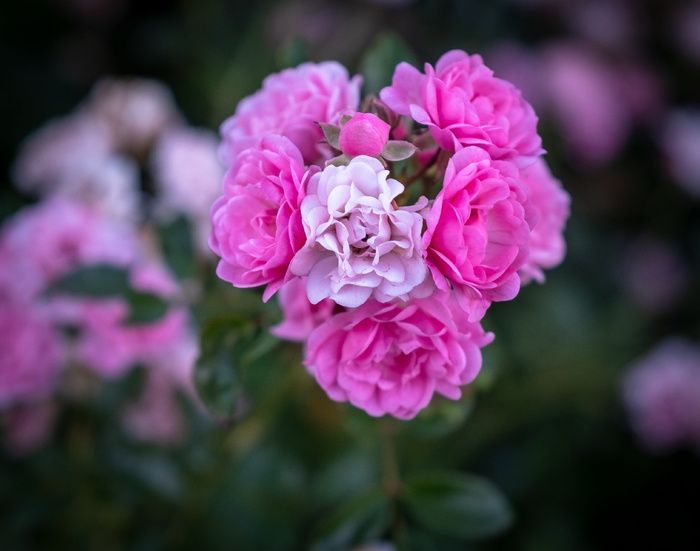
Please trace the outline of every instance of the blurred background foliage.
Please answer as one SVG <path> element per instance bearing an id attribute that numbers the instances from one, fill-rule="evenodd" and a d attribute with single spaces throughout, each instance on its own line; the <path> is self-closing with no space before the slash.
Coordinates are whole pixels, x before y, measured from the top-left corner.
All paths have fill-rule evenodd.
<path id="1" fill-rule="evenodd" d="M 262 328 L 280 317 L 274 304 L 262 305 L 256 292 L 231 289 L 208 272 L 195 314 L 212 347 L 201 350 L 207 368 L 197 376 L 216 417 L 211 421 L 187 405 L 192 429 L 187 443 L 168 449 L 130 441 L 114 421 L 115 405 L 142 382 L 139 371 L 106 386 L 89 401 L 67 404 L 50 445 L 28 457 L 0 456 L 0 549 L 312 549 L 348 549 L 393 532 L 401 549 L 693 549 L 698 541 L 700 478 L 697 456 L 687 449 L 659 455 L 644 451 L 629 427 L 620 398 L 620 378 L 628 364 L 668 334 L 700 339 L 700 211 L 697 200 L 675 185 L 664 167 L 656 125 L 634 127 L 612 160 L 593 166 L 578 163 L 565 147 L 556 124 L 544 114 L 540 125 L 551 164 L 573 198 L 566 263 L 547 275 L 547 284 L 524 287 L 517 300 L 492 307 L 484 323 L 498 338 L 485 351 L 484 371 L 460 403 L 438 401 L 411 424 L 382 421 L 329 401 L 302 368 L 300 347 L 271 339 Z M 687 105 L 699 101 L 700 66 L 678 51 L 672 39 L 674 19 L 687 2 L 622 1 L 639 35 L 633 46 L 596 45 L 577 35 L 571 19 L 584 2 L 529 1 L 487 2 L 453 0 L 380 1 L 68 0 L 5 2 L 0 10 L 0 66 L 2 70 L 0 160 L 5 178 L 0 197 L 0 216 L 5 218 L 26 202 L 9 184 L 10 165 L 23 138 L 48 119 L 72 110 L 101 76 L 136 75 L 159 79 L 170 87 L 189 122 L 214 129 L 271 72 L 308 60 L 336 59 L 365 77 L 365 89 L 373 93 L 386 84 L 397 61 L 434 61 L 442 52 L 455 47 L 488 55 L 501 44 L 516 42 L 532 47 L 558 40 L 575 40 L 610 60 L 641 59 L 652 66 L 662 84 L 665 105 Z M 679 299 L 661 312 L 640 305 L 626 283 L 630 245 L 648 235 L 679 250 L 689 277 Z M 510 505 L 484 479 L 454 478 L 457 471 L 484 477 L 500 488 Z M 403 486 L 401 502 L 386 501 L 398 478 Z M 491 521 L 500 536 L 475 542 Z"/>

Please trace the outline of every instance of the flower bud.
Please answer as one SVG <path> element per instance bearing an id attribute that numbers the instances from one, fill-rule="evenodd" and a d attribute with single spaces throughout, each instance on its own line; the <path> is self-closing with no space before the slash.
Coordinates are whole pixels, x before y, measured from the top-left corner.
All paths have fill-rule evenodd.
<path id="1" fill-rule="evenodd" d="M 390 126 L 374 114 L 366 113 L 357 113 L 341 128 L 339 142 L 341 151 L 349 156 L 354 156 L 365 155 L 375 157 L 380 155 L 389 138 Z"/>

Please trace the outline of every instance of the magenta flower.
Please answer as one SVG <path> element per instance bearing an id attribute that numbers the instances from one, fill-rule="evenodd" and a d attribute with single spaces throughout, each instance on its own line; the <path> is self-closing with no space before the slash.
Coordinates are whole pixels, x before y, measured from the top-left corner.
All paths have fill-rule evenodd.
<path id="1" fill-rule="evenodd" d="M 528 259 L 528 244 L 531 228 L 535 221 L 535 214 L 529 204 L 526 190 L 519 180 L 518 170 L 512 163 L 492 160 L 482 148 L 468 147 L 457 152 L 450 160 L 446 172 L 443 186 L 426 218 L 427 226 L 423 241 L 427 262 L 438 288 L 444 290 L 453 287 L 463 307 L 469 314 L 470 320 L 475 321 L 481 318 L 492 301 L 501 301 L 513 299 L 519 291 L 520 281 L 517 272 Z"/>
<path id="2" fill-rule="evenodd" d="M 327 298 L 344 307 L 357 307 L 372 297 L 382 303 L 397 298 L 406 299 L 411 292 L 424 281 L 426 274 L 421 245 L 422 216 L 417 211 L 426 203 L 400 208 L 395 206 L 394 199 L 405 189 L 401 183 L 389 177 L 381 162 L 374 157 L 360 156 L 355 158 L 346 166 L 328 166 L 320 173 L 315 174 L 309 182 L 307 194 L 301 205 L 301 214 L 307 238 L 306 244 L 293 260 L 291 268 L 295 275 L 308 276 L 307 291 L 310 302 L 316 304 Z"/>
<path id="3" fill-rule="evenodd" d="M 428 126 L 436 141 L 442 148 L 453 151 L 468 146 L 478 146 L 484 149 L 495 159 L 514 159 L 523 164 L 542 153 L 541 140 L 537 132 L 537 118 L 530 104 L 525 101 L 518 90 L 510 83 L 495 77 L 479 55 L 470 56 L 462 51 L 454 50 L 442 55 L 434 69 L 430 64 L 425 64 L 425 75 L 405 62 L 398 65 L 393 75 L 392 86 L 382 89 L 380 97 L 389 107 L 399 114 L 412 117 L 416 122 Z"/>
<path id="4" fill-rule="evenodd" d="M 331 316 L 335 305 L 330 299 L 323 300 L 317 304 L 311 304 L 306 293 L 306 282 L 301 278 L 294 278 L 281 288 L 278 297 L 281 308 L 284 316 L 282 322 L 271 328 L 271 333 L 282 339 L 301 342 L 306 340 L 313 330 Z"/>
<path id="5" fill-rule="evenodd" d="M 553 177 L 546 162 L 540 158 L 533 164 L 521 170 L 521 179 L 528 192 L 530 202 L 537 215 L 537 221 L 530 235 L 529 248 L 529 255 L 526 263 L 520 269 L 521 281 L 525 283 L 533 279 L 541 283 L 544 279 L 543 269 L 549 269 L 555 267 L 563 260 L 566 250 L 563 232 L 569 215 L 569 208 L 570 198 L 558 180 Z"/>
<path id="6" fill-rule="evenodd" d="M 388 124 L 375 115 L 370 113 L 356 113 L 342 126 L 339 137 L 339 141 L 340 147 L 343 153 L 351 157 L 361 155 L 366 155 L 374 157 L 379 156 L 388 141 L 391 128 Z"/>
<path id="7" fill-rule="evenodd" d="M 428 299 L 414 300 L 404 307 L 396 303 L 382 304 L 371 301 L 358 308 L 331 317 L 310 335 L 306 349 L 305 364 L 331 399 L 342 402 L 347 401 L 374 416 L 388 414 L 401 419 L 411 419 L 428 404 L 435 393 L 453 400 L 460 399 L 461 387 L 471 382 L 479 372 L 482 360 L 480 349 L 493 340 L 493 335 L 484 332 L 479 323 L 469 323 L 446 294 L 437 293 Z"/>
<path id="8" fill-rule="evenodd" d="M 655 348 L 645 357 L 632 366 L 624 381 L 624 397 L 633 427 L 647 446 L 657 450 L 675 447 L 682 444 L 688 444 L 700 448 L 700 347 L 693 343 L 677 338 L 667 340 Z"/>
<path id="9" fill-rule="evenodd" d="M 259 145 L 242 152 L 226 175 L 223 195 L 216 200 L 212 208 L 212 232 L 210 238 L 210 247 L 220 258 L 216 275 L 238 287 L 252 287 L 268 285 L 263 295 L 266 302 L 289 278 L 288 269 L 291 260 L 304 243 L 305 237 L 299 208 L 304 194 L 305 182 L 314 170 L 305 172 L 301 152 L 287 138 L 271 135 L 262 139 Z"/>
<path id="10" fill-rule="evenodd" d="M 262 89 L 240 102 L 234 115 L 225 121 L 220 128 L 223 141 L 220 151 L 221 158 L 228 164 L 233 164 L 237 155 L 246 149 L 257 144 L 262 137 L 272 134 L 284 135 L 297 146 L 306 162 L 311 163 L 323 156 L 318 146 L 324 135 L 317 123 L 337 123 L 340 115 L 347 110 L 355 110 L 359 107 L 360 77 L 349 79 L 347 71 L 343 66 L 335 62 L 325 62 L 320 64 L 306 63 L 269 76 L 264 80 Z"/>

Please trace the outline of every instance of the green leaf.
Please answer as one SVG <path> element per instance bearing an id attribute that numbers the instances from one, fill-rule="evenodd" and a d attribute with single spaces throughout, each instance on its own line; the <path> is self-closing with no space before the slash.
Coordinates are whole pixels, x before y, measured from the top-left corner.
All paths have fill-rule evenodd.
<path id="1" fill-rule="evenodd" d="M 169 267 L 178 279 L 187 279 L 193 277 L 195 270 L 195 262 L 191 225 L 185 216 L 179 216 L 172 221 L 159 227 L 158 231 L 163 255 Z"/>
<path id="2" fill-rule="evenodd" d="M 312 551 L 344 551 L 360 544 L 375 540 L 382 536 L 389 526 L 391 519 L 391 507 L 387 498 L 380 490 L 373 490 L 352 500 L 326 519 L 318 529 Z"/>
<path id="3" fill-rule="evenodd" d="M 229 419 L 234 416 L 239 400 L 243 394 L 243 390 L 238 369 L 235 363 L 237 352 L 241 337 L 250 329 L 247 323 L 240 318 L 234 317 L 212 319 L 204 327 L 200 335 L 200 355 L 197 361 L 194 379 L 198 394 L 202 401 L 213 415 L 222 419 Z"/>
<path id="4" fill-rule="evenodd" d="M 409 142 L 398 140 L 389 140 L 386 144 L 381 154 L 384 159 L 394 162 L 405 160 L 411 157 L 417 150 L 416 146 Z"/>
<path id="5" fill-rule="evenodd" d="M 512 521 L 512 512 L 507 500 L 497 488 L 488 481 L 479 477 L 453 472 L 437 472 L 422 474 L 409 479 L 406 484 L 403 499 L 411 517 L 426 529 L 442 535 L 468 540 L 484 538 L 494 535 L 506 529 Z"/>
<path id="6" fill-rule="evenodd" d="M 125 296 L 129 306 L 129 315 L 125 321 L 126 324 L 135 325 L 152 323 L 163 317 L 169 308 L 168 302 L 161 297 L 150 293 L 131 291 Z"/>
<path id="7" fill-rule="evenodd" d="M 318 123 L 324 134 L 326 140 L 329 145 L 338 150 L 340 149 L 339 142 L 340 128 L 334 125 L 329 124 L 325 123 Z"/>
<path id="8" fill-rule="evenodd" d="M 60 293 L 89 297 L 111 297 L 126 294 L 130 289 L 128 270 L 111 265 L 103 264 L 96 264 L 79 268 L 69 273 L 53 283 L 47 290 L 47 294 Z"/>
<path id="9" fill-rule="evenodd" d="M 364 77 L 364 85 L 367 93 L 377 93 L 385 86 L 389 85 L 396 65 L 403 61 L 416 64 L 416 58 L 409 46 L 396 33 L 383 33 L 376 38 L 360 62 L 360 72 Z"/>

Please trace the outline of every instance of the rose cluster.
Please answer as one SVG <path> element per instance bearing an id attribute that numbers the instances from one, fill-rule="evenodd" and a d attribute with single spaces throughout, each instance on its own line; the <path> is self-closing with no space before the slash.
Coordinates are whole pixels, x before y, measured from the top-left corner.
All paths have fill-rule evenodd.
<path id="1" fill-rule="evenodd" d="M 228 164 L 222 195 L 212 204 L 210 247 L 219 257 L 217 275 L 237 287 L 264 287 L 263 301 L 278 293 L 285 320 L 271 330 L 279 337 L 305 342 L 305 364 L 332 400 L 347 401 L 373 415 L 410 419 L 428 404 L 435 393 L 456 400 L 481 369 L 481 349 L 494 338 L 480 326 L 491 303 L 514 299 L 523 283 L 544 280 L 543 270 L 560 264 L 565 252 L 563 231 L 569 210 L 569 198 L 544 161 L 535 112 L 514 85 L 495 76 L 479 56 L 452 50 L 421 71 L 404 62 L 396 67 L 391 85 L 360 102 L 361 81 L 336 63 L 307 64 L 267 77 L 261 90 L 240 103 L 235 113 L 222 126 L 221 158 Z"/>

